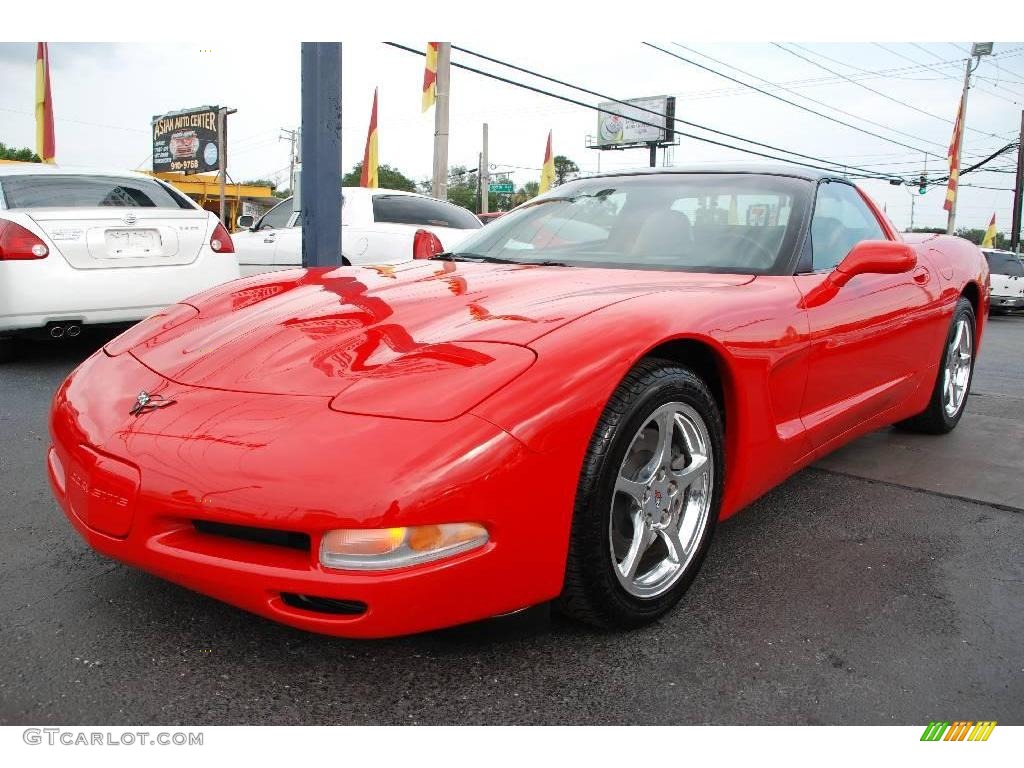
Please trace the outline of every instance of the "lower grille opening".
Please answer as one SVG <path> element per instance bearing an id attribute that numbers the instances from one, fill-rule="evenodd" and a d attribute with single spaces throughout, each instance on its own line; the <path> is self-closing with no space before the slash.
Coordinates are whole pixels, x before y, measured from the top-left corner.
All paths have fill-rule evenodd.
<path id="1" fill-rule="evenodd" d="M 325 613 L 336 615 L 359 615 L 366 612 L 368 605 L 360 601 L 336 599 L 303 595 L 292 593 L 281 593 L 282 600 L 288 606 L 314 612 Z"/>
<path id="2" fill-rule="evenodd" d="M 192 520 L 193 524 L 196 530 L 202 533 L 210 534 L 283 547 L 309 552 L 311 548 L 311 540 L 308 534 L 297 532 L 230 524 L 205 520 Z"/>

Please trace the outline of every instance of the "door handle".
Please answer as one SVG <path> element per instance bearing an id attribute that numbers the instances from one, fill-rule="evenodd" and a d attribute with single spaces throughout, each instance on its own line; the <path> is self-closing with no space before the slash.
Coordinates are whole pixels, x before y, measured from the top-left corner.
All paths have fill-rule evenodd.
<path id="1" fill-rule="evenodd" d="M 274 243 L 275 241 L 275 235 L 272 233 L 266 236 L 263 241 L 265 243 Z"/>
<path id="2" fill-rule="evenodd" d="M 930 273 L 928 269 L 920 265 L 913 273 L 913 278 L 915 282 L 922 285 L 927 283 L 930 279 Z"/>

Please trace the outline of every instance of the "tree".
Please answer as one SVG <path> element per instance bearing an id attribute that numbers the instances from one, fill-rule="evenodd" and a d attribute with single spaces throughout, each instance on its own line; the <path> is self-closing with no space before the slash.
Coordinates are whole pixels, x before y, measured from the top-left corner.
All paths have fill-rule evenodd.
<path id="1" fill-rule="evenodd" d="M 8 147 L 0 141 L 0 159 L 9 160 L 39 163 L 43 161 L 37 154 L 26 148 L 17 149 L 13 147 Z"/>
<path id="2" fill-rule="evenodd" d="M 577 164 L 566 156 L 558 155 L 553 158 L 553 162 L 555 171 L 555 186 L 561 185 L 575 177 L 579 172 L 579 168 Z"/>
<path id="3" fill-rule="evenodd" d="M 241 185 L 252 186 L 262 186 L 269 187 L 273 193 L 277 186 L 276 182 L 268 179 L 264 179 L 254 179 L 240 182 Z"/>
<path id="4" fill-rule="evenodd" d="M 386 164 L 378 164 L 378 181 L 381 188 L 412 192 L 417 192 L 417 186 L 415 182 L 405 175 L 401 171 Z M 359 186 L 361 178 L 363 163 L 360 161 L 353 166 L 351 171 L 342 177 L 342 186 Z"/>

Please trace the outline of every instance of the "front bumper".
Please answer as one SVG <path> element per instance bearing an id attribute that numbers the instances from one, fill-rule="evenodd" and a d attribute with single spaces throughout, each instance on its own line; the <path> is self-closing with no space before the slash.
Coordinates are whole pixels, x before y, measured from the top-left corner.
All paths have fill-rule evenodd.
<path id="1" fill-rule="evenodd" d="M 471 415 L 447 422 L 422 422 L 334 413 L 325 398 L 233 393 L 179 385 L 152 372 L 127 353 L 112 358 L 99 351 L 72 374 L 55 395 L 50 424 L 52 441 L 47 463 L 52 491 L 73 525 L 92 547 L 105 555 L 252 612 L 306 630 L 351 637 L 380 637 L 412 633 L 478 620 L 543 602 L 559 594 L 564 570 L 575 481 L 532 482 L 544 476 L 545 459 L 487 421 Z M 384 527 L 460 521 L 482 522 L 491 536 L 485 547 L 440 561 L 395 571 L 371 573 L 324 569 L 318 562 L 319 539 L 326 530 L 345 527 Z M 306 547 L 248 540 L 201 530 L 196 521 L 297 534 Z M 328 613 L 287 600 L 292 595 L 341 601 L 366 608 L 347 614 Z M 173 405 L 135 417 L 128 414 L 140 389 L 176 400 Z"/>

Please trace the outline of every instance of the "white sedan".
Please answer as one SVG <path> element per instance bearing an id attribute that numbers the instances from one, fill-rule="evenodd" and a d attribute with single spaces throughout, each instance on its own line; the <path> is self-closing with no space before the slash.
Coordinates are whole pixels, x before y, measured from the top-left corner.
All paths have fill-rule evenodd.
<path id="1" fill-rule="evenodd" d="M 239 270 L 230 235 L 216 217 L 164 182 L 142 174 L 123 171 L 109 172 L 70 170 L 45 164 L 0 164 L 0 357 L 11 355 L 15 336 L 36 334 L 57 338 L 78 336 L 83 325 L 136 322 L 173 303 L 208 288 L 239 277 Z"/>
<path id="2" fill-rule="evenodd" d="M 451 249 L 482 225 L 475 215 L 461 207 L 423 195 L 395 190 L 345 187 L 343 191 L 342 244 L 343 264 L 354 265 L 400 263 Z M 247 275 L 302 266 L 301 214 L 294 210 L 293 199 L 288 197 L 253 224 L 248 217 L 242 217 L 239 223 L 253 226 L 233 235 L 242 274 Z"/>
<path id="3" fill-rule="evenodd" d="M 990 268 L 991 292 L 990 311 L 1004 311 L 1016 309 L 1024 309 L 1024 266 L 1019 256 L 1011 251 L 992 249 L 982 249 Z"/>

